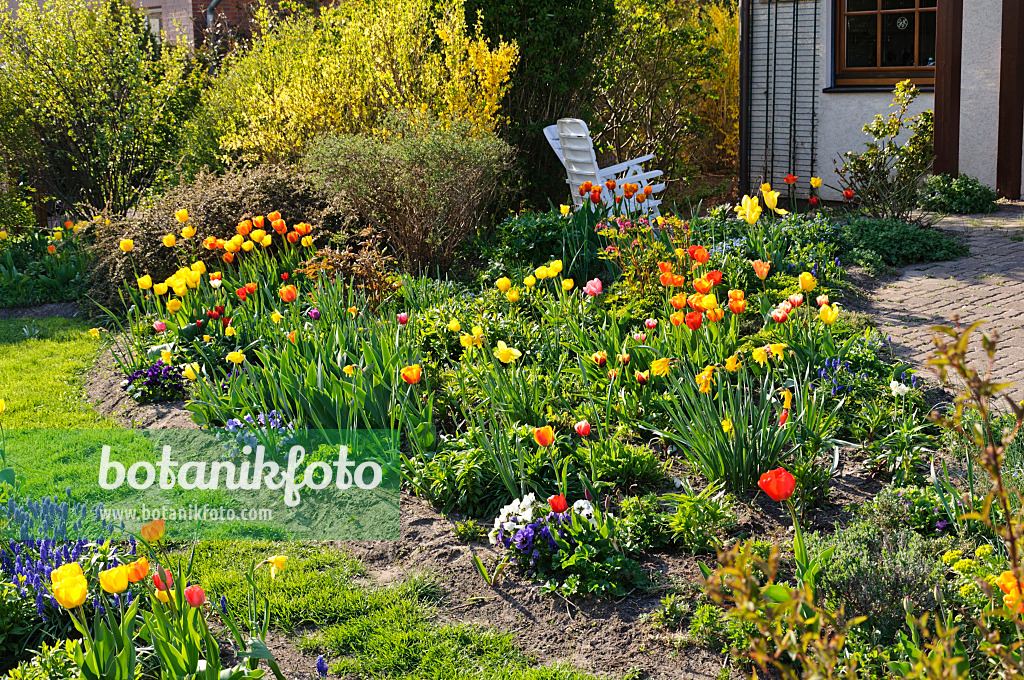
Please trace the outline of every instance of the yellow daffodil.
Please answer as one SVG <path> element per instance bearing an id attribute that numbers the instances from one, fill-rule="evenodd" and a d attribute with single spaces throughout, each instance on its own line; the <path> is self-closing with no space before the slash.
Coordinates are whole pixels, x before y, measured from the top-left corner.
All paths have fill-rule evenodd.
<path id="1" fill-rule="evenodd" d="M 496 349 L 494 351 L 494 356 L 499 359 L 503 363 L 508 364 L 513 362 L 522 356 L 522 353 L 517 349 L 508 347 L 504 341 L 498 341 Z"/>
<path id="2" fill-rule="evenodd" d="M 282 570 L 283 570 L 287 560 L 287 557 L 283 555 L 276 555 L 267 559 L 267 561 L 271 566 L 271 577 L 276 578 L 277 573 Z"/>
<path id="3" fill-rule="evenodd" d="M 240 364 L 246 360 L 246 356 L 243 352 L 239 351 L 233 351 L 227 354 L 226 359 L 230 362 L 236 364 Z"/>
<path id="4" fill-rule="evenodd" d="M 357 315 L 358 311 L 357 307 L 353 306 L 347 308 L 347 312 L 354 318 Z"/>
<path id="5" fill-rule="evenodd" d="M 233 326 L 230 325 L 225 328 L 225 337 L 235 337 L 237 334 L 237 332 Z"/>
<path id="6" fill-rule="evenodd" d="M 727 358 L 723 366 L 730 372 L 735 372 L 739 369 L 740 365 L 738 354 L 734 354 Z"/>
<path id="7" fill-rule="evenodd" d="M 271 320 L 275 323 L 280 323 L 284 318 L 282 314 L 278 310 L 274 310 L 271 315 Z"/>
<path id="8" fill-rule="evenodd" d="M 171 365 L 172 359 L 172 353 L 167 350 L 162 350 L 160 354 L 161 354 L 161 359 L 165 365 Z"/>
<path id="9" fill-rule="evenodd" d="M 100 332 L 99 328 L 92 328 L 89 332 L 92 338 L 95 339 L 99 339 L 100 335 Z"/>
<path id="10" fill-rule="evenodd" d="M 790 410 L 792 407 L 793 394 L 791 390 L 787 389 L 782 389 L 783 405 L 783 410 Z"/>
<path id="11" fill-rule="evenodd" d="M 5 408 L 5 400 L 1 399 L 0 400 L 0 415 L 4 414 Z"/>
<path id="12" fill-rule="evenodd" d="M 344 367 L 343 371 L 346 375 L 350 377 L 355 374 L 356 370 L 354 365 L 349 364 Z"/>
<path id="13" fill-rule="evenodd" d="M 784 359 L 784 351 L 787 349 L 788 345 L 784 343 L 772 343 L 768 347 L 771 353 L 776 359 Z"/>
<path id="14" fill-rule="evenodd" d="M 821 307 L 819 311 L 819 319 L 826 325 L 832 325 L 836 320 L 838 316 L 838 307 L 834 305 L 830 305 L 826 304 Z"/>
<path id="15" fill-rule="evenodd" d="M 472 328 L 471 332 L 474 337 L 483 338 L 484 332 L 481 326 L 477 325 Z"/>
<path id="16" fill-rule="evenodd" d="M 715 367 L 713 364 L 705 367 L 703 371 L 696 376 L 696 380 L 699 387 L 699 391 L 706 394 L 710 392 Z"/>
<path id="17" fill-rule="evenodd" d="M 650 370 L 653 375 L 664 377 L 669 375 L 670 369 L 670 358 L 660 358 L 652 361 L 650 365 Z"/>
<path id="18" fill-rule="evenodd" d="M 721 425 L 724 433 L 728 434 L 732 434 L 734 429 L 733 424 L 730 418 L 726 418 L 721 421 Z"/>
<path id="19" fill-rule="evenodd" d="M 766 347 L 755 348 L 752 352 L 752 356 L 753 360 L 762 366 L 766 365 L 768 353 Z"/>

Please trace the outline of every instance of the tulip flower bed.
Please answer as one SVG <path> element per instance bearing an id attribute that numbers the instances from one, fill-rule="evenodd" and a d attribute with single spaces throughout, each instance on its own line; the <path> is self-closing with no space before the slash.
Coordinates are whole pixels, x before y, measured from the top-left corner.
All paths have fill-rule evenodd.
<path id="1" fill-rule="evenodd" d="M 963 500 L 948 480 L 925 485 L 927 456 L 947 442 L 927 419 L 920 377 L 888 355 L 885 342 L 862 316 L 846 310 L 843 226 L 823 213 L 790 214 L 772 187 L 696 218 L 605 209 L 601 195 L 622 190 L 613 183 L 585 188 L 586 206 L 551 213 L 564 230 L 561 244 L 519 261 L 494 261 L 474 284 L 389 272 L 356 281 L 335 278 L 315 226 L 286 224 L 279 214 L 243 215 L 233 233 L 200 234 L 182 209 L 162 241 L 180 262 L 172 276 L 156 281 L 127 238 L 119 246 L 136 277 L 122 292 L 126 314 L 115 312 L 86 335 L 110 348 L 128 393 L 138 401 L 184 400 L 196 426 L 220 431 L 241 446 L 315 429 L 399 431 L 403 489 L 482 540 L 463 564 L 481 588 L 523 587 L 590 608 L 636 599 L 647 611 L 630 624 L 723 652 L 754 639 L 761 620 L 744 620 L 712 586 L 704 596 L 664 582 L 650 562 L 657 555 L 685 561 L 676 573 L 712 575 L 717 551 L 723 568 L 773 577 L 779 562 L 764 534 L 782 536 L 788 582 L 864 615 L 924 592 L 952 565 L 959 607 L 983 611 L 982 592 L 969 589 L 968 575 L 1006 566 L 981 545 L 995 534 L 958 512 L 980 497 Z M 46 625 L 26 645 L 81 638 L 49 653 L 103 678 L 140 665 L 162 677 L 280 675 L 267 636 L 313 623 L 299 645 L 307 654 L 328 654 L 314 669 L 322 676 L 422 677 L 396 649 L 395 639 L 417 639 L 417 653 L 438 660 L 433 677 L 454 677 L 473 653 L 473 669 L 509 677 L 585 677 L 574 668 L 534 667 L 508 639 L 440 624 L 425 614 L 434 586 L 414 578 L 373 591 L 351 583 L 363 567 L 332 548 L 286 543 L 253 547 L 169 544 L 174 526 L 147 525 L 137 542 L 111 528 L 112 543 L 47 544 L 0 551 L 0 575 L 19 592 L 13 602 Z M 822 510 L 835 514 L 841 466 L 894 483 L 832 533 L 808 532 Z M 898 647 L 877 644 L 866 629 L 850 632 L 849 658 L 876 671 L 916 658 L 906 640 Z M 985 566 L 936 556 L 971 550 Z M 291 573 L 285 555 L 293 546 L 306 572 Z M 885 573 L 874 590 L 863 585 L 873 564 Z M 765 597 L 795 597 L 781 579 Z M 51 472 L 44 467 L 28 480 L 36 489 Z M 1012 596 L 1013 574 L 996 584 Z M 899 546 L 884 542 L 886 530 L 901 536 Z M 229 646 L 238 658 L 217 665 Z M 392 651 L 369 650 L 368 639 Z"/>

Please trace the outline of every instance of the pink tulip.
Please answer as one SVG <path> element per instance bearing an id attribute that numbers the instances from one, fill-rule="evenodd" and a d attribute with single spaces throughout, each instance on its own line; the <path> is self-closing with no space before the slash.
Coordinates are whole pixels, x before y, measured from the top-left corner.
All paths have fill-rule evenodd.
<path id="1" fill-rule="evenodd" d="M 408 323 L 409 317 L 408 313 L 402 312 L 397 315 L 397 319 L 400 325 L 404 325 Z"/>
<path id="2" fill-rule="evenodd" d="M 577 434 L 583 437 L 589 436 L 591 430 L 591 426 L 587 420 L 581 420 L 575 424 L 574 428 Z"/>
<path id="3" fill-rule="evenodd" d="M 642 343 L 646 341 L 646 334 L 644 333 L 637 333 L 633 335 L 633 339 L 638 342 Z"/>
<path id="4" fill-rule="evenodd" d="M 200 607 L 206 600 L 206 596 L 204 590 L 198 585 L 192 585 L 184 589 L 184 596 L 187 602 L 191 607 L 196 608 Z"/>
<path id="5" fill-rule="evenodd" d="M 154 331 L 159 332 L 163 332 L 167 329 L 165 321 L 158 321 L 153 324 Z"/>
<path id="6" fill-rule="evenodd" d="M 584 292 L 590 296 L 595 297 L 601 294 L 603 290 L 602 282 L 597 278 L 587 282 L 584 288 Z"/>
<path id="7" fill-rule="evenodd" d="M 653 318 L 648 318 L 645 322 L 645 326 L 648 330 L 652 330 L 656 328 L 658 324 L 657 320 Z"/>

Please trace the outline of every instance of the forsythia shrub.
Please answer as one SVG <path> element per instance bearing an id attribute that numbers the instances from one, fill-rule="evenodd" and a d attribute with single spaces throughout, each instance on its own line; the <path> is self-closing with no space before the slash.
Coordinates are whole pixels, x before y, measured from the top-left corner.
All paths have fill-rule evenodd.
<path id="1" fill-rule="evenodd" d="M 45 196 L 59 199 L 64 211 L 83 216 L 88 212 L 76 209 L 82 203 L 112 213 L 122 213 L 131 208 L 173 166 L 182 145 L 184 122 L 199 101 L 199 91 L 206 74 L 194 68 L 185 43 L 172 47 L 150 34 L 145 14 L 124 1 L 53 0 L 45 3 L 21 3 L 17 13 L 0 14 L 0 90 L 4 93 L 0 111 L 0 164 L 29 173 L 31 184 Z"/>
<path id="2" fill-rule="evenodd" d="M 206 97 L 203 119 L 218 129 L 221 150 L 246 160 L 278 161 L 297 158 L 311 138 L 325 132 L 348 133 L 366 132 L 380 125 L 390 111 L 405 108 L 427 111 L 445 120 L 468 120 L 474 133 L 492 132 L 499 120 L 498 112 L 517 58 L 517 46 L 501 41 L 492 49 L 476 30 L 472 35 L 467 28 L 462 0 L 435 6 L 426 0 L 398 0 L 386 3 L 358 0 L 321 10 L 317 15 L 301 10 L 279 21 L 267 9 L 256 14 L 262 36 L 249 50 L 230 56 Z"/>

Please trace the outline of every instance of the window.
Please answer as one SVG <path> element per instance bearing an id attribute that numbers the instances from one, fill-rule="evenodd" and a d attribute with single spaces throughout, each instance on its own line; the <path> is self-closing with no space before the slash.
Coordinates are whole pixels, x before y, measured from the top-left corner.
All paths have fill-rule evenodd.
<path id="1" fill-rule="evenodd" d="M 932 85 L 934 81 L 936 25 L 936 0 L 837 0 L 836 86 L 879 86 L 890 87 L 900 80 L 910 79 L 917 84 Z"/>
<path id="2" fill-rule="evenodd" d="M 163 26 L 161 8 L 157 7 L 155 8 L 149 8 L 146 10 L 148 22 L 149 30 L 155 37 L 160 37 Z"/>

